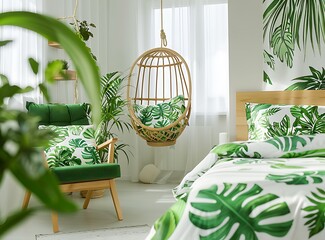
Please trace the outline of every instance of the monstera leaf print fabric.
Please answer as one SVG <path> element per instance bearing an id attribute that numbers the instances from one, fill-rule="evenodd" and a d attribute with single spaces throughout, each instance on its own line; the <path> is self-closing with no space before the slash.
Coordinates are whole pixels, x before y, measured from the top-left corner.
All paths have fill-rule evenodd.
<path id="1" fill-rule="evenodd" d="M 134 109 L 136 117 L 146 126 L 157 128 L 165 127 L 177 121 L 180 116 L 184 113 L 185 109 L 185 103 L 184 96 L 180 95 L 179 96 L 172 98 L 168 101 L 154 105 L 150 105 L 148 106 L 135 104 Z"/>
<path id="2" fill-rule="evenodd" d="M 278 105 L 266 104 L 246 103 L 246 115 L 248 126 L 248 140 L 264 140 L 273 137 L 280 136 L 295 135 L 308 134 L 325 133 L 325 106 L 290 105 Z"/>
<path id="3" fill-rule="evenodd" d="M 95 146 L 94 130 L 92 125 L 82 125 L 60 126 L 49 125 L 49 126 L 42 125 L 38 127 L 41 129 L 50 129 L 56 133 L 56 137 L 51 140 L 49 146 L 45 150 L 47 161 L 50 168 L 54 167 L 69 166 L 85 164 L 96 164 L 100 163 L 100 158 Z"/>
<path id="4" fill-rule="evenodd" d="M 318 134 L 314 135 L 305 135 L 276 137 L 261 141 L 234 142 L 216 146 L 197 167 L 185 176 L 183 180 L 174 190 L 177 202 L 156 221 L 147 239 L 233 239 L 257 239 L 262 240 L 289 239 L 302 240 L 313 239 L 320 240 L 325 239 L 325 134 Z"/>

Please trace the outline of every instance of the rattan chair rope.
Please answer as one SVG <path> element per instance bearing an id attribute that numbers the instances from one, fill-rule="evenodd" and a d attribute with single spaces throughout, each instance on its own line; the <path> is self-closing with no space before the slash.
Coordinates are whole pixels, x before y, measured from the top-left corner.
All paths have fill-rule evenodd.
<path id="1" fill-rule="evenodd" d="M 161 1 L 161 29 L 160 33 L 161 43 L 161 47 L 148 50 L 138 57 L 131 67 L 128 79 L 127 97 L 128 103 L 128 108 L 132 124 L 134 129 L 138 135 L 147 141 L 148 145 L 153 146 L 167 146 L 175 144 L 177 139 L 188 124 L 191 110 L 191 78 L 189 68 L 185 60 L 180 54 L 173 50 L 166 47 L 167 43 L 166 35 L 163 29 L 163 17 L 162 0 Z M 183 95 L 185 102 L 185 109 L 176 121 L 166 126 L 158 128 L 144 125 L 136 115 L 134 108 L 135 104 L 148 106 L 155 105 L 168 101 L 172 98 L 179 96 Z"/>

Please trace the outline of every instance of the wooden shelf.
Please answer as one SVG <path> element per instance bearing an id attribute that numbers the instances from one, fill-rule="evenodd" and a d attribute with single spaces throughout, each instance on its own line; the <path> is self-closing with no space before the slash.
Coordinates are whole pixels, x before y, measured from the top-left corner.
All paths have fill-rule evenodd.
<path id="1" fill-rule="evenodd" d="M 61 49 L 61 47 L 59 43 L 51 41 L 48 41 L 48 45 L 51 47 L 57 48 Z"/>
<path id="2" fill-rule="evenodd" d="M 77 78 L 77 76 L 76 71 L 72 70 L 64 70 L 64 71 L 68 76 L 68 78 L 64 78 L 61 76 L 56 76 L 54 79 L 58 81 L 74 80 L 78 79 Z"/>

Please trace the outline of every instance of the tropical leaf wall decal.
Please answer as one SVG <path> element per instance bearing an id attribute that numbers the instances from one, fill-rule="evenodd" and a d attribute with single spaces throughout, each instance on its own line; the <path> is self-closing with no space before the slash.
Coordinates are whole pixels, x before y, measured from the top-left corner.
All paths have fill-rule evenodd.
<path id="1" fill-rule="evenodd" d="M 297 82 L 289 86 L 286 90 L 318 90 L 325 89 L 325 70 L 323 67 L 321 71 L 319 71 L 314 68 L 310 66 L 309 65 L 310 72 L 311 70 L 311 75 L 307 75 L 295 78 L 291 81 L 297 81 Z"/>
<path id="2" fill-rule="evenodd" d="M 278 57 L 281 62 L 285 61 L 288 67 L 292 68 L 293 64 L 294 47 L 292 38 L 292 34 L 288 31 L 289 28 L 289 24 L 287 24 L 288 27 L 285 28 L 285 32 L 281 27 L 276 28 L 272 36 L 270 45 L 273 50 L 273 54 Z"/>
<path id="3" fill-rule="evenodd" d="M 305 0 L 263 0 L 263 5 L 264 9 L 263 16 L 263 33 L 264 49 L 263 53 L 264 63 L 264 68 L 263 81 L 277 90 L 283 90 L 283 86 L 287 86 L 285 90 L 325 89 L 325 86 L 322 74 L 324 72 L 322 63 L 325 61 L 324 49 L 325 50 L 325 0 L 315 0 L 311 1 Z M 306 75 L 309 69 L 313 75 Z M 291 81 L 298 81 L 292 85 Z"/>
<path id="4" fill-rule="evenodd" d="M 258 240 L 257 233 L 263 233 L 277 237 L 283 237 L 288 233 L 292 225 L 293 220 L 291 220 L 290 209 L 285 201 L 272 202 L 280 197 L 270 193 L 262 193 L 263 189 L 258 185 L 249 186 L 248 184 L 242 183 L 235 185 L 225 182 L 223 186 L 214 185 L 207 189 L 201 190 L 197 195 L 197 200 L 191 204 L 193 209 L 190 213 L 190 221 L 197 227 L 201 229 L 200 239 L 204 240 L 211 239 L 243 239 Z M 280 221 L 276 220 L 272 221 L 272 219 L 281 216 L 286 216 L 287 220 Z M 252 216 L 252 211 L 259 206 L 262 210 Z M 206 213 L 205 217 L 196 215 L 197 211 Z M 204 234 L 207 229 L 216 229 L 211 232 Z M 235 224 L 237 225 L 235 230 L 231 231 Z"/>

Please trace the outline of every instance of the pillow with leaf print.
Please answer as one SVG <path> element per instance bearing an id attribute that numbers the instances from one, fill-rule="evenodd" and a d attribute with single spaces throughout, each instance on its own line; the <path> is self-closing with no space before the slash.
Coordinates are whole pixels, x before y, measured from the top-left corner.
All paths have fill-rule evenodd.
<path id="1" fill-rule="evenodd" d="M 246 103 L 246 117 L 248 125 L 248 140 L 265 140 L 273 137 L 280 136 L 300 135 L 307 134 L 325 133 L 325 106 L 301 105 L 278 105 L 259 103 Z"/>
<path id="2" fill-rule="evenodd" d="M 186 108 L 185 105 L 184 95 L 179 95 L 173 98 L 168 101 L 154 105 L 147 105 L 149 106 L 134 104 L 134 108 L 135 116 L 146 126 L 157 128 L 161 128 L 173 123 L 183 114 Z"/>
<path id="3" fill-rule="evenodd" d="M 50 168 L 54 167 L 69 166 L 87 164 L 96 164 L 101 163 L 99 154 L 96 148 L 96 144 L 94 134 L 94 130 L 92 125 L 72 125 L 64 126 L 46 125 L 41 125 L 38 129 L 49 129 L 55 132 L 56 135 L 57 136 L 50 140 L 49 146 L 45 150 L 45 152 L 48 164 Z"/>

